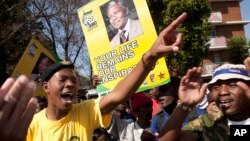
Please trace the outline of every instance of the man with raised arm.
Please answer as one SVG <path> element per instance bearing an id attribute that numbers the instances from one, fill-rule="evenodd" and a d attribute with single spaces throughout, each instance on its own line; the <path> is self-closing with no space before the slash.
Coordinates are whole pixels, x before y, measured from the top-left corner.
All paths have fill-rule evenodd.
<path id="1" fill-rule="evenodd" d="M 48 67 L 42 77 L 43 88 L 48 98 L 48 104 L 47 108 L 35 115 L 28 130 L 27 141 L 43 141 L 47 140 L 60 141 L 78 140 L 89 141 L 92 139 L 93 132 L 95 128 L 109 126 L 111 118 L 111 111 L 119 104 L 124 102 L 136 91 L 153 67 L 158 59 L 169 53 L 179 51 L 183 35 L 175 32 L 176 27 L 184 21 L 188 14 L 183 13 L 167 27 L 162 31 L 152 46 L 143 56 L 131 73 L 117 84 L 117 86 L 107 95 L 96 99 L 86 100 L 77 105 L 73 105 L 73 100 L 76 95 L 78 88 L 77 79 L 73 64 L 67 62 L 55 63 Z"/>

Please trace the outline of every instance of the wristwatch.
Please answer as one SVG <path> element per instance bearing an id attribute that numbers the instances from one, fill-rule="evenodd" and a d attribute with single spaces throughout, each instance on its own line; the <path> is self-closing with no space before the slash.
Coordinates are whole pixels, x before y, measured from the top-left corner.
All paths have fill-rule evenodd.
<path id="1" fill-rule="evenodd" d="M 194 108 L 191 108 L 182 104 L 180 100 L 178 100 L 177 105 L 177 107 L 181 108 L 183 111 L 191 112 Z"/>

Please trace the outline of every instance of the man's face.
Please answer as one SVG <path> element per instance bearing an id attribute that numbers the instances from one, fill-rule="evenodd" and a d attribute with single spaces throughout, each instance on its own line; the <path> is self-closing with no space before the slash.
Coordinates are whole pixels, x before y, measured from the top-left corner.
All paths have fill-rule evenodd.
<path id="1" fill-rule="evenodd" d="M 229 80 L 223 80 L 225 81 L 220 80 L 211 86 L 211 94 L 214 99 L 216 103 L 216 104 L 223 113 L 225 115 L 228 117 L 232 117 L 233 119 L 237 119 L 245 115 L 244 113 L 249 110 L 250 104 L 249 100 L 245 92 L 241 87 L 237 85 L 237 82 L 241 80 L 231 79 Z"/>
<path id="2" fill-rule="evenodd" d="M 78 88 L 77 79 L 76 75 L 73 69 L 69 68 L 63 68 L 55 73 L 45 85 L 44 83 L 45 91 L 48 96 L 48 105 L 52 105 L 52 106 L 57 108 L 61 111 L 66 112 L 70 110 L 74 101 L 73 101 L 77 93 Z M 47 84 L 47 88 L 46 86 Z"/>
<path id="3" fill-rule="evenodd" d="M 171 105 L 175 102 L 176 102 L 176 98 L 172 96 L 162 96 L 158 98 L 157 97 L 157 102 L 159 102 L 161 106 L 162 109 L 163 107 L 163 109 Z"/>
<path id="4" fill-rule="evenodd" d="M 126 15 L 127 11 L 126 8 L 122 6 L 118 3 L 112 3 L 109 7 L 107 11 L 107 12 L 109 19 L 110 22 L 115 29 L 120 29 L 122 30 L 125 26 L 127 22 L 128 18 L 127 17 L 127 13 Z"/>

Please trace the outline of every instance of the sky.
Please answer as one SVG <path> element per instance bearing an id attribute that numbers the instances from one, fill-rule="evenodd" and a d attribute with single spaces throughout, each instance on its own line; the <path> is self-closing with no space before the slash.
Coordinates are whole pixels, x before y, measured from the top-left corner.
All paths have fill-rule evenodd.
<path id="1" fill-rule="evenodd" d="M 242 19 L 246 21 L 250 21 L 250 9 L 249 11 L 250 5 L 250 0 L 243 0 L 240 4 L 241 9 L 241 13 Z M 250 23 L 246 25 L 245 24 L 244 30 L 245 28 L 245 34 L 248 40 L 250 40 Z"/>

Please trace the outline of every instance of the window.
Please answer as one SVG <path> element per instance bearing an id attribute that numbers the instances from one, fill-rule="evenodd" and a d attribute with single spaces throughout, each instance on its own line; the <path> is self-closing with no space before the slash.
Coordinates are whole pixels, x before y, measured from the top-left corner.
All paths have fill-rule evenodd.
<path id="1" fill-rule="evenodd" d="M 216 52 L 215 54 L 214 52 L 214 63 L 218 65 L 219 65 L 223 62 L 221 62 L 221 57 L 220 53 Z"/>
<path id="2" fill-rule="evenodd" d="M 210 34 L 211 37 L 216 37 L 216 32 L 215 28 L 212 28 Z"/>

